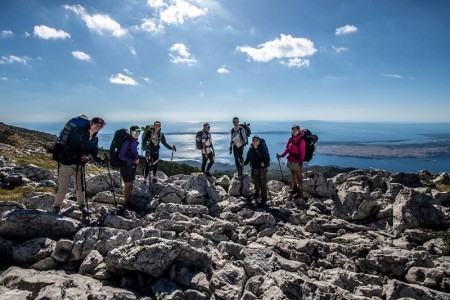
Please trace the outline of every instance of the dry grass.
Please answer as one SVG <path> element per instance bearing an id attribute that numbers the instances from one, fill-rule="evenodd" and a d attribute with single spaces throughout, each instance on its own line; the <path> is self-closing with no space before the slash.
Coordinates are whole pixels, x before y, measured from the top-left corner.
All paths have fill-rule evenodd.
<path id="1" fill-rule="evenodd" d="M 450 192 L 450 185 L 442 184 L 437 184 L 436 187 L 437 190 L 441 192 Z"/>
<path id="2" fill-rule="evenodd" d="M 11 190 L 9 189 L 0 189 L 0 201 L 11 201 L 18 202 L 22 199 L 25 194 L 32 192 L 46 192 L 54 194 L 55 189 L 50 187 L 40 188 L 22 187 L 24 186 L 20 187 L 17 187 Z"/>

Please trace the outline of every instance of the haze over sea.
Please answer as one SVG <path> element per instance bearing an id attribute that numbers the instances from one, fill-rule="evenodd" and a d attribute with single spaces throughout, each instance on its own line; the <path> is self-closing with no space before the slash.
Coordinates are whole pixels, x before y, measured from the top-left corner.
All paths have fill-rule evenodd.
<path id="1" fill-rule="evenodd" d="M 266 140 L 272 160 L 271 168 L 279 168 L 275 157 L 276 153 L 282 153 L 290 134 L 291 124 L 299 124 L 302 128 L 307 128 L 319 136 L 316 154 L 309 165 L 350 167 L 368 169 L 380 169 L 392 172 L 415 172 L 425 169 L 433 173 L 450 172 L 450 156 L 444 153 L 442 157 L 422 158 L 361 158 L 353 156 L 342 156 L 326 154 L 321 154 L 320 147 L 327 145 L 350 145 L 362 143 L 368 145 L 409 145 L 416 147 L 437 141 L 450 142 L 450 123 L 369 123 L 310 121 L 297 122 L 287 121 L 253 122 L 250 119 L 252 135 L 258 135 Z M 166 137 L 168 143 L 177 147 L 173 159 L 177 161 L 195 160 L 199 162 L 200 156 L 199 150 L 195 150 L 195 133 L 202 128 L 203 122 L 194 123 L 178 122 L 166 122 L 162 121 L 162 130 Z M 212 138 L 216 152 L 216 161 L 230 164 L 234 164 L 234 158 L 228 153 L 229 141 L 229 131 L 232 126 L 231 122 L 210 122 Z M 108 149 L 115 131 L 120 128 L 128 128 L 134 124 L 141 126 L 148 124 L 148 122 L 107 122 L 107 126 L 99 133 L 99 146 Z M 64 123 L 17 123 L 13 125 L 58 135 Z M 172 152 L 163 147 L 160 153 L 161 158 L 170 160 Z"/>

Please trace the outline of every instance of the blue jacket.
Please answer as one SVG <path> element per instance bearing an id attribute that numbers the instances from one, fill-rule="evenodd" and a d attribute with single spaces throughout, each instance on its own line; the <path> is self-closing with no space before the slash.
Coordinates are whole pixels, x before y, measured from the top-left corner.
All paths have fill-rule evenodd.
<path id="1" fill-rule="evenodd" d="M 60 162 L 65 165 L 81 164 L 82 160 L 81 159 L 83 155 L 87 157 L 87 156 L 91 155 L 97 163 L 102 160 L 98 155 L 98 139 L 97 134 L 94 134 L 91 139 L 89 132 L 89 126 L 85 127 L 87 128 L 83 128 L 74 132 L 67 144 L 61 155 Z"/>

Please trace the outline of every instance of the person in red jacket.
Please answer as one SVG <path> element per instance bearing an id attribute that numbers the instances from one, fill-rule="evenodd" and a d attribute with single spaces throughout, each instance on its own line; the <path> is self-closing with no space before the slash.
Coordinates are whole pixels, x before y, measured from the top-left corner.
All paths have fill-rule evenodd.
<path id="1" fill-rule="evenodd" d="M 287 160 L 286 166 L 290 169 L 291 173 L 292 181 L 293 186 L 289 193 L 297 198 L 303 197 L 303 189 L 302 166 L 305 155 L 305 142 L 303 138 L 304 133 L 300 131 L 300 126 L 294 124 L 291 129 L 292 129 L 292 135 L 289 139 L 287 143 L 286 148 L 281 155 L 278 154 L 276 155 L 277 159 L 282 158 L 288 155 Z"/>

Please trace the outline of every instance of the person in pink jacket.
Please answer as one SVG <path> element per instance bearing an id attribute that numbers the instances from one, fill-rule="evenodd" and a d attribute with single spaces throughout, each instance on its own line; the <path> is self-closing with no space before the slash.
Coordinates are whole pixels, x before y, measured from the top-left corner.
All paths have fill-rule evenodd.
<path id="1" fill-rule="evenodd" d="M 305 142 L 303 138 L 304 134 L 300 130 L 300 126 L 294 124 L 291 129 L 292 129 L 292 135 L 289 139 L 287 143 L 286 148 L 281 155 L 278 154 L 276 155 L 277 159 L 283 158 L 288 154 L 286 166 L 290 169 L 291 173 L 293 187 L 289 192 L 291 195 L 297 198 L 303 198 L 303 189 L 302 166 L 305 155 Z"/>

